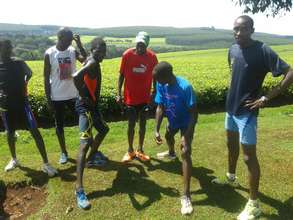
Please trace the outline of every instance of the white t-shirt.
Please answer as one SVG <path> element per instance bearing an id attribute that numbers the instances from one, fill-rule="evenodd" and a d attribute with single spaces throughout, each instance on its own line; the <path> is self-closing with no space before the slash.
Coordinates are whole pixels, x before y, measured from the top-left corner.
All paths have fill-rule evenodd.
<path id="1" fill-rule="evenodd" d="M 65 51 L 60 51 L 55 47 L 57 46 L 53 46 L 45 51 L 45 55 L 49 55 L 49 59 L 51 67 L 50 77 L 51 95 L 51 99 L 54 101 L 59 101 L 72 99 L 77 97 L 78 92 L 73 82 L 72 73 L 76 72 L 76 52 L 74 47 L 70 46 Z"/>

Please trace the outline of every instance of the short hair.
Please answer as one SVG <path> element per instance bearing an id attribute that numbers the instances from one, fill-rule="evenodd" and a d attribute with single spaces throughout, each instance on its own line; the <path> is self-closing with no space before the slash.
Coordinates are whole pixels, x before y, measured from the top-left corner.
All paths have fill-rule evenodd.
<path id="1" fill-rule="evenodd" d="M 90 44 L 91 46 L 90 50 L 92 50 L 96 48 L 97 46 L 101 46 L 106 47 L 106 43 L 102 37 L 96 37 L 93 39 L 92 40 Z"/>
<path id="2" fill-rule="evenodd" d="M 62 27 L 62 29 L 61 27 L 57 33 L 57 35 L 58 39 L 62 38 L 64 36 L 72 36 L 73 38 L 73 32 L 67 27 Z"/>
<path id="3" fill-rule="evenodd" d="M 236 20 L 240 18 L 244 19 L 246 22 L 247 23 L 251 26 L 250 27 L 254 28 L 252 27 L 254 27 L 254 22 L 252 18 L 250 16 L 246 15 L 243 15 L 239 16 Z"/>
<path id="4" fill-rule="evenodd" d="M 171 64 L 165 61 L 163 61 L 159 63 L 154 67 L 153 74 L 157 77 L 167 77 L 173 74 L 173 68 Z"/>

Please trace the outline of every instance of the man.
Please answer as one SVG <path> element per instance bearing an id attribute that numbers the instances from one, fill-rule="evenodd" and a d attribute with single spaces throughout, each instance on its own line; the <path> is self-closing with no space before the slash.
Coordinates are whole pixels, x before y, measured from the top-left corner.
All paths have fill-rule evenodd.
<path id="1" fill-rule="evenodd" d="M 122 162 L 128 162 L 136 158 L 137 158 L 143 161 L 149 161 L 150 157 L 144 153 L 143 147 L 145 135 L 146 123 L 146 117 L 149 110 L 149 104 L 151 100 L 152 74 L 153 69 L 157 62 L 157 58 L 154 52 L 147 48 L 149 44 L 150 36 L 145 32 L 139 32 L 136 38 L 136 48 L 131 48 L 123 53 L 120 69 L 120 74 L 118 82 L 118 94 L 115 100 L 122 105 L 121 89 L 124 82 L 124 103 L 126 107 L 126 112 L 128 119 L 128 129 L 127 133 L 128 137 L 128 152 L 123 156 Z M 138 150 L 134 151 L 133 145 L 136 120 L 139 120 L 139 137 Z"/>
<path id="2" fill-rule="evenodd" d="M 77 160 L 77 173 L 76 196 L 78 206 L 83 209 L 88 209 L 90 205 L 83 188 L 83 173 L 85 165 L 86 155 L 90 147 L 91 149 L 88 158 L 88 166 L 103 165 L 108 159 L 102 154 L 97 155 L 97 150 L 109 130 L 107 125 L 103 119 L 98 106 L 98 102 L 100 97 L 101 83 L 101 74 L 100 63 L 104 59 L 106 52 L 106 42 L 101 38 L 94 38 L 91 43 L 91 54 L 82 68 L 73 75 L 75 85 L 79 93 L 79 97 L 76 103 L 76 109 L 79 115 L 79 126 L 81 135 L 80 138 L 80 148 Z M 98 132 L 94 139 L 92 136 L 92 127 L 94 126 Z"/>
<path id="3" fill-rule="evenodd" d="M 68 154 L 66 148 L 64 133 L 64 121 L 65 107 L 69 108 L 74 114 L 74 106 L 77 95 L 77 91 L 74 85 L 73 80 L 71 75 L 76 71 L 76 59 L 81 62 L 83 62 L 87 56 L 86 52 L 82 46 L 79 35 L 74 35 L 70 29 L 66 28 L 61 28 L 57 34 L 57 44 L 48 49 L 45 53 L 44 66 L 44 81 L 45 91 L 49 107 L 54 113 L 56 132 L 61 150 L 61 154 L 59 162 L 61 164 L 67 163 L 68 159 Z M 81 54 L 76 51 L 74 47 L 71 46 L 72 40 L 75 40 L 76 44 L 79 49 Z"/>
<path id="4" fill-rule="evenodd" d="M 181 199 L 181 206 L 182 204 L 181 212 L 183 215 L 192 213 L 193 209 L 190 196 L 190 183 L 192 166 L 191 153 L 192 148 L 191 146 L 198 115 L 197 110 L 195 93 L 188 81 L 180 77 L 174 75 L 172 66 L 166 62 L 161 62 L 153 69 L 153 76 L 157 83 L 155 101 L 158 105 L 156 111 L 156 118 L 155 139 L 158 144 L 162 144 L 162 140 L 160 134 L 160 128 L 164 113 L 168 119 L 168 124 L 165 136 L 167 144 L 169 148 L 168 154 L 165 154 L 166 156 L 171 155 L 175 155 L 174 144 L 175 146 L 175 141 L 174 136 L 179 130 L 181 134 L 181 148 L 182 166 L 184 185 L 183 197 Z"/>
<path id="5" fill-rule="evenodd" d="M 227 110 L 225 122 L 225 128 L 227 132 L 228 162 L 228 171 L 224 180 L 220 179 L 212 180 L 217 184 L 229 184 L 236 187 L 238 184 L 235 173 L 239 152 L 239 141 L 244 155 L 244 161 L 248 169 L 249 193 L 249 199 L 244 209 L 237 218 L 240 219 L 253 219 L 260 215 L 261 213 L 257 199 L 260 175 L 260 168 L 256 153 L 256 147 L 257 139 L 256 135 L 257 129 L 257 121 L 258 109 L 265 106 L 266 103 L 286 89 L 293 81 L 293 73 L 291 68 L 270 48 L 263 43 L 252 39 L 251 36 L 254 32 L 254 21 L 248 16 L 244 15 L 239 17 L 235 20 L 233 29 L 236 42 L 230 49 L 228 55 L 228 60 L 232 75 L 230 87 L 227 97 L 226 106 Z M 283 80 L 275 87 L 265 95 L 262 95 L 262 84 L 266 75 L 270 71 L 274 77 L 284 75 Z"/>
<path id="6" fill-rule="evenodd" d="M 12 57 L 12 46 L 10 40 L 0 40 L 0 105 L 2 120 L 7 133 L 7 140 L 12 158 L 5 168 L 5 171 L 10 171 L 20 165 L 16 157 L 15 142 L 16 141 L 15 134 L 16 129 L 22 128 L 25 126 L 30 132 L 35 141 L 35 142 L 43 160 L 43 166 L 42 170 L 51 177 L 57 174 L 57 170 L 52 167 L 48 162 L 47 154 L 42 137 L 37 127 L 37 125 L 29 104 L 27 94 L 27 84 L 32 75 L 31 71 L 24 61 Z"/>

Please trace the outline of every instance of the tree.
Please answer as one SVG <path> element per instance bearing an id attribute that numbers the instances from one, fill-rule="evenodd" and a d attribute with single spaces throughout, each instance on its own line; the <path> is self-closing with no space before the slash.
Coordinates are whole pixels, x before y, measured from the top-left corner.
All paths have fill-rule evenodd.
<path id="1" fill-rule="evenodd" d="M 266 13 L 267 16 L 275 16 L 278 14 L 285 13 L 290 11 L 292 7 L 292 0 L 231 0 L 242 7 L 244 7 L 244 11 L 245 13 L 250 12 L 254 14 L 259 13 Z"/>

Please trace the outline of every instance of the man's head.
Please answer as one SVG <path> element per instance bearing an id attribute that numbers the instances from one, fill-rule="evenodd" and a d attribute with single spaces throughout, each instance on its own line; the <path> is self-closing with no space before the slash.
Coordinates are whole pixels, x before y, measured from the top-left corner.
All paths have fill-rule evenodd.
<path id="1" fill-rule="evenodd" d="M 136 37 L 136 50 L 138 55 L 142 55 L 146 53 L 146 48 L 148 47 L 150 39 L 150 37 L 147 32 L 142 31 L 138 33 Z"/>
<path id="2" fill-rule="evenodd" d="M 95 37 L 91 42 L 91 53 L 94 59 L 98 62 L 102 62 L 106 55 L 106 44 L 102 37 Z"/>
<path id="3" fill-rule="evenodd" d="M 254 22 L 252 18 L 246 15 L 241 15 L 243 16 L 239 16 L 234 22 L 233 30 L 235 39 L 237 43 L 241 46 L 244 46 L 251 41 L 251 36 L 254 32 Z"/>
<path id="4" fill-rule="evenodd" d="M 9 60 L 11 58 L 12 54 L 12 50 L 13 48 L 10 40 L 0 40 L 0 59 L 3 61 Z"/>
<path id="5" fill-rule="evenodd" d="M 163 85 L 169 83 L 167 84 L 171 83 L 174 78 L 173 69 L 173 67 L 168 62 L 162 61 L 155 66 L 153 70 L 153 78 L 158 82 Z"/>
<path id="6" fill-rule="evenodd" d="M 57 34 L 58 41 L 57 43 L 57 47 L 61 50 L 65 50 L 71 45 L 73 38 L 73 33 L 69 28 L 65 27 L 64 27 L 60 29 Z"/>

